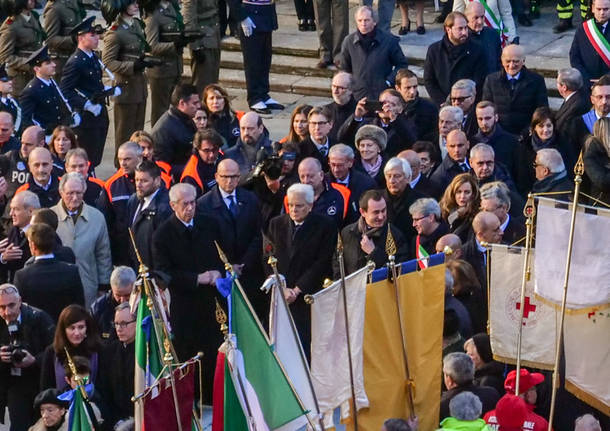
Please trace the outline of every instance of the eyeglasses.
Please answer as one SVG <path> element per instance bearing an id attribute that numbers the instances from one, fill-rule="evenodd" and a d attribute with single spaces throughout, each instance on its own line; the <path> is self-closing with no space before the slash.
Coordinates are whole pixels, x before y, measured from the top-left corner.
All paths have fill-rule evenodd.
<path id="1" fill-rule="evenodd" d="M 467 99 L 472 97 L 470 94 L 469 96 L 457 97 L 450 97 L 450 101 L 453 102 L 460 102 L 460 103 L 466 100 Z"/>
<path id="2" fill-rule="evenodd" d="M 112 325 L 113 328 L 125 329 L 128 325 L 136 322 L 136 320 L 132 320 L 132 321 L 113 322 Z"/>
<path id="3" fill-rule="evenodd" d="M 535 160 L 532 164 L 533 167 L 535 168 L 539 166 L 542 167 L 547 167 L 542 164 L 538 163 Z"/>
<path id="4" fill-rule="evenodd" d="M 413 222 L 418 222 L 428 217 L 427 215 L 425 216 L 419 217 L 415 218 L 417 217 L 412 217 Z"/>
<path id="5" fill-rule="evenodd" d="M 222 175 L 218 174 L 219 178 L 223 179 L 232 180 L 239 180 L 240 176 L 241 175 Z"/>
<path id="6" fill-rule="evenodd" d="M 312 127 L 321 126 L 329 123 L 327 122 L 329 121 L 323 121 L 315 122 L 309 121 L 309 125 L 314 126 Z"/>

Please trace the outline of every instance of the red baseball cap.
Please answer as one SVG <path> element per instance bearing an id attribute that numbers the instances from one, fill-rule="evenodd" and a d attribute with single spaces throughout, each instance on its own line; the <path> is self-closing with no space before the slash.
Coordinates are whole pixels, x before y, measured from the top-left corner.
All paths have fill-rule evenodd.
<path id="1" fill-rule="evenodd" d="M 524 400 L 516 395 L 507 393 L 497 403 L 495 411 L 497 421 L 499 425 L 499 431 L 521 431 L 524 421 L 527 419 L 528 411 Z"/>
<path id="2" fill-rule="evenodd" d="M 544 375 L 540 373 L 530 373 L 527 369 L 521 368 L 520 371 L 519 394 L 524 393 L 531 388 L 539 384 L 544 381 Z M 508 373 L 503 386 L 508 393 L 515 394 L 516 380 L 516 370 L 513 370 Z"/>

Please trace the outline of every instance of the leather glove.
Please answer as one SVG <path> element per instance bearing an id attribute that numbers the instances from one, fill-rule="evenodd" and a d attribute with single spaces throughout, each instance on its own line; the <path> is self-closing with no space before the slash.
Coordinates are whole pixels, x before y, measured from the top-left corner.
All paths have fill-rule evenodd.
<path id="1" fill-rule="evenodd" d="M 253 33 L 253 31 L 256 27 L 255 23 L 249 18 L 251 17 L 246 17 L 245 19 L 241 21 L 241 25 L 243 32 L 246 37 L 250 37 Z"/>
<path id="2" fill-rule="evenodd" d="M 140 72 L 144 70 L 146 66 L 145 62 L 143 59 L 139 58 L 134 61 L 134 63 L 133 68 L 134 72 Z"/>
<path id="3" fill-rule="evenodd" d="M 102 110 L 102 105 L 100 104 L 94 104 L 90 102 L 92 101 L 87 101 L 84 106 L 84 109 L 89 112 L 93 114 L 95 117 L 99 116 Z"/>

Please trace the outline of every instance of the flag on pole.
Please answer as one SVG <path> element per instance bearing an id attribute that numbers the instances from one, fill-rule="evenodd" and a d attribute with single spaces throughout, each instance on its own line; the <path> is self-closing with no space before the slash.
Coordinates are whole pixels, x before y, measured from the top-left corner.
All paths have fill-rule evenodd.
<path id="1" fill-rule="evenodd" d="M 492 244 L 490 262 L 491 267 L 489 316 L 490 324 L 490 340 L 494 358 L 498 361 L 516 364 L 518 341 L 518 331 L 521 315 L 521 291 L 523 268 L 525 256 L 525 249 L 521 247 L 514 247 Z M 530 279 L 526 284 L 524 305 L 524 316 L 522 334 L 521 360 L 523 365 L 543 369 L 553 369 L 555 357 L 559 312 L 553 307 L 540 300 L 534 293 L 535 274 L 534 269 L 534 250 L 531 250 L 531 274 Z"/>
<path id="2" fill-rule="evenodd" d="M 567 300 L 567 309 L 584 309 L 590 307 L 602 307 L 610 304 L 610 250 L 605 245 L 610 243 L 610 210 L 579 205 L 577 210 Z M 559 307 L 562 302 L 567 250 L 570 228 L 572 205 L 547 198 L 539 198 L 536 232 L 536 252 L 535 267 L 537 275 L 535 287 L 535 293 Z"/>
<path id="3" fill-rule="evenodd" d="M 312 378 L 320 409 L 324 417 L 324 426 L 331 428 L 334 408 L 341 407 L 341 418 L 346 419 L 350 414 L 351 385 L 350 381 L 343 299 L 340 280 L 313 295 L 314 301 L 311 307 L 312 333 L 311 356 L 311 366 Z M 366 293 L 367 271 L 366 267 L 347 276 L 345 280 L 346 288 L 347 307 L 350 327 L 349 329 L 356 399 L 357 409 L 370 406 L 364 387 L 363 366 L 363 356 L 364 314 Z"/>
<path id="4" fill-rule="evenodd" d="M 70 405 L 68 413 L 68 431 L 94 431 L 95 429 L 90 413 L 91 406 L 88 407 L 81 391 L 81 389 L 90 392 L 92 391 L 92 386 L 90 384 L 82 387 L 80 386 L 59 396 L 60 399 L 70 401 Z"/>
<path id="5" fill-rule="evenodd" d="M 610 416 L 610 345 L 609 341 L 610 327 L 610 308 L 606 307 L 583 313 L 571 313 L 565 315 L 564 336 L 565 368 L 566 389 L 582 400 L 605 414 Z"/>

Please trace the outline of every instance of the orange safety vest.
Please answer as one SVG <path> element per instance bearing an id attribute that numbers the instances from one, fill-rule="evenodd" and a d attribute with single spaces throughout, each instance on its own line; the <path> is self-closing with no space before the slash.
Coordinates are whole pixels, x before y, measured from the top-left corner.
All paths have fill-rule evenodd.
<path id="1" fill-rule="evenodd" d="M 197 168 L 198 166 L 198 157 L 193 154 L 188 161 L 185 167 L 181 176 L 180 181 L 181 183 L 187 177 L 192 178 L 199 186 L 202 193 L 204 189 L 203 184 L 199 176 Z"/>

